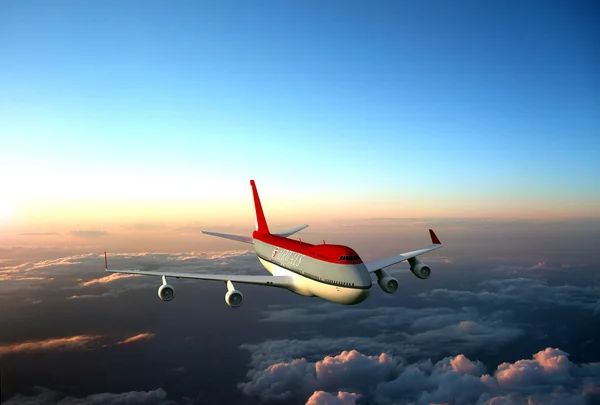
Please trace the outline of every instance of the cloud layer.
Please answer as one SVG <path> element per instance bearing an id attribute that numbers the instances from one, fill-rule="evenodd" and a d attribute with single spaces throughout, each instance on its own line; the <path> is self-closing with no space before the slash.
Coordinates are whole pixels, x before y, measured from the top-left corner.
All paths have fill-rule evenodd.
<path id="1" fill-rule="evenodd" d="M 262 322 L 302 324 L 333 323 L 349 328 L 342 337 L 317 337 L 305 340 L 269 340 L 260 344 L 243 345 L 242 348 L 251 352 L 252 364 L 256 366 L 259 359 L 268 358 L 272 361 L 280 361 L 296 356 L 309 354 L 318 356 L 327 354 L 345 347 L 349 347 L 370 352 L 391 350 L 391 353 L 407 357 L 431 355 L 442 352 L 450 353 L 494 346 L 501 346 L 523 335 L 523 328 L 511 321 L 512 313 L 506 310 L 500 310 L 485 314 L 472 307 L 449 308 L 445 307 L 408 308 L 404 307 L 380 307 L 370 308 L 354 307 L 341 310 L 337 305 L 323 303 L 294 308 L 275 305 L 270 309 L 263 312 Z M 361 337 L 365 330 L 371 331 L 373 335 L 368 338 Z"/>
<path id="2" fill-rule="evenodd" d="M 228 390 L 251 401 L 280 401 L 303 404 L 422 403 L 493 404 L 506 403 L 592 401 L 600 390 L 596 364 L 571 363 L 567 354 L 554 346 L 572 353 L 579 362 L 588 357 L 561 342 L 540 340 L 549 331 L 535 321 L 532 325 L 523 316 L 531 308 L 567 308 L 569 313 L 591 313 L 598 307 L 599 291 L 593 282 L 578 286 L 532 278 L 475 279 L 449 275 L 419 285 L 406 279 L 404 295 L 386 296 L 376 289 L 370 300 L 361 306 L 344 307 L 267 288 L 255 296 L 254 306 L 243 307 L 243 317 L 220 302 L 222 311 L 211 306 L 216 298 L 222 301 L 222 286 L 177 279 L 183 292 L 173 305 L 160 302 L 155 293 L 159 278 L 105 274 L 102 254 L 86 254 L 0 267 L 0 298 L 4 304 L 20 308 L 37 319 L 54 319 L 52 324 L 69 332 L 48 335 L 33 322 L 29 336 L 15 330 L 0 347 L 0 353 L 14 364 L 35 359 L 29 353 L 63 359 L 67 357 L 97 362 L 109 352 L 115 355 L 106 364 L 120 360 L 123 353 L 136 353 L 137 362 L 123 364 L 122 378 L 132 379 L 125 388 L 144 389 L 161 386 L 174 393 L 170 385 L 142 386 L 139 371 L 160 364 L 163 370 L 185 370 L 185 375 L 206 372 L 197 366 L 213 356 L 210 349 L 198 349 L 208 339 L 219 339 L 218 349 L 229 343 L 228 350 L 215 350 L 211 373 L 217 373 L 227 354 L 236 374 Z M 107 256 L 111 268 L 209 273 L 266 274 L 251 251 L 231 251 L 214 254 L 199 252 L 173 254 L 159 253 L 114 254 Z M 32 395 L 32 401 L 52 403 L 120 403 L 126 394 L 107 394 L 80 398 L 49 392 Z M 94 309 L 98 309 L 89 325 L 73 330 L 73 322 Z M 85 392 L 123 392 L 123 387 L 89 386 Z M 142 391 L 150 401 L 167 401 L 152 391 Z M 514 358 L 511 353 L 526 343 L 531 346 Z M 155 336 L 159 326 L 178 332 Z M 197 393 L 197 384 L 188 383 L 186 393 Z M 593 336 L 587 336 L 578 343 L 594 345 Z M 239 347 L 250 355 L 249 368 L 246 357 L 235 351 Z M 11 318 L 5 317 L 0 323 L 8 331 Z M 136 393 L 130 403 L 142 403 Z M 187 321 L 198 318 L 197 326 Z M 146 357 L 149 346 L 154 354 Z M 204 333 L 210 324 L 211 333 Z M 165 381 L 173 377 L 162 375 Z"/>
<path id="3" fill-rule="evenodd" d="M 11 353 L 28 352 L 47 350 L 56 350 L 77 348 L 81 348 L 101 337 L 102 336 L 77 335 L 77 336 L 49 339 L 38 341 L 29 341 L 4 345 L 0 345 L 0 355 Z"/>
<path id="4" fill-rule="evenodd" d="M 113 298 L 126 291 L 133 289 L 146 288 L 157 285 L 158 280 L 151 277 L 112 273 L 107 275 L 104 269 L 104 255 L 91 253 L 33 262 L 28 262 L 17 265 L 0 266 L 0 281 L 10 281 L 6 283 L 0 283 L 0 297 L 11 295 L 18 291 L 28 290 L 35 291 L 51 286 L 56 289 L 67 289 L 72 292 L 64 297 L 70 299 Z M 109 267 L 117 269 L 132 269 L 156 271 L 173 271 L 195 273 L 213 273 L 226 271 L 231 274 L 265 274 L 265 270 L 260 265 L 253 254 L 247 251 L 228 251 L 227 252 L 209 253 L 199 252 L 170 254 L 164 253 L 113 254 L 108 256 Z M 190 280 L 180 280 L 182 284 Z"/>
<path id="5" fill-rule="evenodd" d="M 33 395 L 16 395 L 2 403 L 5 405 L 23 405 L 27 404 L 36 405 L 176 405 L 176 402 L 168 400 L 166 391 L 160 388 L 152 391 L 134 391 L 121 393 L 117 394 L 113 393 L 99 393 L 90 395 L 86 397 L 75 397 L 67 396 L 58 392 L 43 388 L 37 386 L 38 393 Z"/>
<path id="6" fill-rule="evenodd" d="M 539 403 L 572 404 L 600 400 L 600 363 L 578 365 L 571 362 L 567 353 L 555 348 L 547 348 L 533 355 L 531 359 L 519 360 L 513 363 L 503 363 L 489 373 L 481 362 L 472 361 L 462 354 L 445 358 L 435 363 L 430 360 L 408 363 L 385 353 L 372 356 L 365 355 L 355 350 L 347 351 L 313 362 L 300 358 L 287 362 L 272 364 L 253 376 L 252 380 L 239 386 L 246 395 L 257 396 L 264 400 L 293 401 L 298 398 L 305 398 L 306 404 L 349 404 L 366 403 L 386 405 L 397 404 L 414 404 L 425 405 L 440 403 L 463 405 L 470 404 L 535 404 Z"/>
<path id="7" fill-rule="evenodd" d="M 522 278 L 494 279 L 481 282 L 472 290 L 436 289 L 419 294 L 420 298 L 427 298 L 437 301 L 449 299 L 465 303 L 472 303 L 476 302 L 498 304 L 535 304 L 550 307 L 561 306 L 600 312 L 600 285 L 577 286 L 568 284 L 556 285 L 551 285 L 544 279 Z"/>
<path id="8" fill-rule="evenodd" d="M 12 353 L 26 353 L 42 351 L 54 351 L 76 349 L 88 349 L 93 348 L 94 344 L 98 344 L 104 342 L 103 347 L 114 344 L 119 345 L 132 343 L 151 338 L 157 335 L 153 333 L 146 332 L 135 335 L 114 343 L 114 339 L 109 336 L 97 335 L 79 335 L 67 337 L 44 339 L 46 340 L 31 340 L 0 345 L 0 355 L 4 355 Z"/>

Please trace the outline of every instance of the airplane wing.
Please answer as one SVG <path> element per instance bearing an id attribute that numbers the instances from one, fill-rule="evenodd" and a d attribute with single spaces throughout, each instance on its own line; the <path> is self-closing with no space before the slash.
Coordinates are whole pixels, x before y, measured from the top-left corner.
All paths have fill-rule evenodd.
<path id="1" fill-rule="evenodd" d="M 225 282 L 230 281 L 234 283 L 251 284 L 286 288 L 292 286 L 293 282 L 291 277 L 285 276 L 238 275 L 214 274 L 187 273 L 171 272 L 150 271 L 130 270 L 110 270 L 107 266 L 106 251 L 105 254 L 105 263 L 106 271 L 114 273 L 118 273 L 153 276 L 161 276 L 177 278 L 183 278 L 214 281 L 221 281 Z"/>
<path id="2" fill-rule="evenodd" d="M 200 231 L 205 234 L 223 238 L 229 239 L 252 244 L 253 242 L 253 238 L 248 236 L 244 236 L 228 234 L 219 233 L 206 231 Z"/>
<path id="3" fill-rule="evenodd" d="M 371 273 L 412 258 L 442 247 L 443 246 L 438 238 L 432 229 L 428 229 L 433 243 L 431 246 L 421 249 L 403 253 L 389 257 L 376 260 L 364 263 L 370 273 Z"/>
<path id="4" fill-rule="evenodd" d="M 287 237 L 304 229 L 308 227 L 308 225 L 306 224 L 296 227 L 295 227 L 279 233 L 276 233 L 275 235 L 283 237 Z"/>

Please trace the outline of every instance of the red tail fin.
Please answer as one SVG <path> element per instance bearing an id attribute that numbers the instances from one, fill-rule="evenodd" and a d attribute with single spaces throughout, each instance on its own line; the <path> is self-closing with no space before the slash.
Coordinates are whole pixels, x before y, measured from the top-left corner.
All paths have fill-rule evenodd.
<path id="1" fill-rule="evenodd" d="M 252 188 L 255 208 L 256 230 L 257 232 L 265 234 L 270 234 L 265 218 L 257 190 L 254 180 L 250 180 L 250 184 Z"/>
<path id="2" fill-rule="evenodd" d="M 429 231 L 433 245 L 434 244 L 440 245 L 441 243 L 439 239 L 432 229 L 429 229 Z"/>

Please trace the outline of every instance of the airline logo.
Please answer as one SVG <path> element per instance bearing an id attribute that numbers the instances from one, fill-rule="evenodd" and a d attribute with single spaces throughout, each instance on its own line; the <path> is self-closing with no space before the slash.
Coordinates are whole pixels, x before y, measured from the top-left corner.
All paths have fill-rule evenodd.
<path id="1" fill-rule="evenodd" d="M 296 267 L 300 265 L 301 261 L 302 255 L 296 252 L 290 251 L 282 248 L 276 247 L 272 255 L 274 259 L 277 254 L 277 261 L 285 265 L 292 266 Z"/>

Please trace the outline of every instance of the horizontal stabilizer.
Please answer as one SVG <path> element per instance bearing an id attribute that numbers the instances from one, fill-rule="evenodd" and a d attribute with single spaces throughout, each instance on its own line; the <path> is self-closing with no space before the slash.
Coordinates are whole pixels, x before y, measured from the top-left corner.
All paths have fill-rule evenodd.
<path id="1" fill-rule="evenodd" d="M 308 225 L 306 224 L 296 227 L 295 227 L 279 233 L 276 233 L 275 235 L 283 237 L 288 237 L 308 227 Z"/>
<path id="2" fill-rule="evenodd" d="M 244 236 L 228 234 L 212 232 L 208 231 L 200 231 L 205 234 L 223 238 L 229 239 L 252 244 L 253 242 L 253 238 L 248 236 Z"/>

